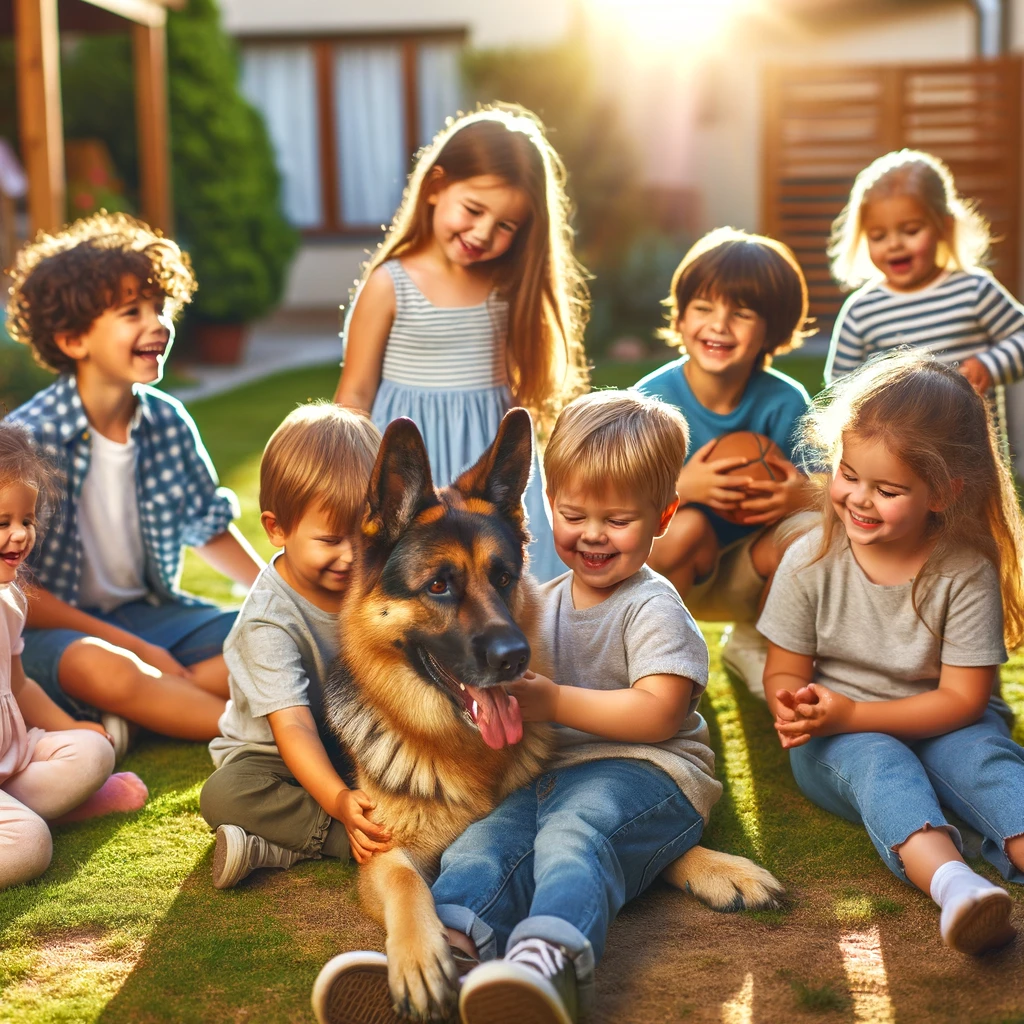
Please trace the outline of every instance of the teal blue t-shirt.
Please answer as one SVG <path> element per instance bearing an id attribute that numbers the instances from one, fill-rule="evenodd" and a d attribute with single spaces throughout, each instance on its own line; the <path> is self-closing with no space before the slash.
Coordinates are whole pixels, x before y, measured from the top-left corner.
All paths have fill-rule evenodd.
<path id="1" fill-rule="evenodd" d="M 729 414 L 718 414 L 704 407 L 693 394 L 682 369 L 688 357 L 684 355 L 649 374 L 634 385 L 635 390 L 663 400 L 679 409 L 689 424 L 690 443 L 687 460 L 708 441 L 734 431 L 751 431 L 765 435 L 772 439 L 792 463 L 798 436 L 797 424 L 811 400 L 801 384 L 772 368 L 754 371 L 737 407 Z M 721 548 L 761 528 L 758 524 L 747 526 L 731 523 L 706 506 L 697 505 L 709 518 Z"/>

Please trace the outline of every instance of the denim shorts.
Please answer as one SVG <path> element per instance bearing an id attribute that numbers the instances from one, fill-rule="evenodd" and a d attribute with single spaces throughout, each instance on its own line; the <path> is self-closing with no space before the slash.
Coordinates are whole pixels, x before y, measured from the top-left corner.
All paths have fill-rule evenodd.
<path id="1" fill-rule="evenodd" d="M 228 611 L 207 603 L 185 604 L 177 601 L 154 605 L 143 599 L 126 603 L 108 612 L 87 608 L 82 610 L 96 618 L 122 629 L 167 650 L 186 667 L 221 654 L 225 640 L 237 616 L 237 609 Z M 73 716 L 82 719 L 99 720 L 100 712 L 89 705 L 81 703 L 63 692 L 59 679 L 59 666 L 65 651 L 76 641 L 88 638 L 89 634 L 70 629 L 26 629 L 23 634 L 25 643 L 22 659 L 25 674 L 37 682 L 56 704 Z"/>

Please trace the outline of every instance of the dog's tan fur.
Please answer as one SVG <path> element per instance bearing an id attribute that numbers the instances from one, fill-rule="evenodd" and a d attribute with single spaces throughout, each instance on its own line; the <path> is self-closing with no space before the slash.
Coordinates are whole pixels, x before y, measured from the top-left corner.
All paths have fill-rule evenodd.
<path id="1" fill-rule="evenodd" d="M 393 850 L 375 856 L 360 870 L 360 892 L 366 910 L 386 927 L 390 991 L 400 1014 L 425 1019 L 444 1019 L 453 1007 L 455 969 L 426 879 L 434 876 L 442 852 L 474 821 L 486 815 L 508 795 L 540 774 L 552 745 L 548 727 L 526 726 L 522 742 L 496 750 L 489 748 L 442 687 L 426 678 L 412 650 L 442 635 L 470 637 L 504 624 L 529 636 L 535 632 L 538 608 L 535 585 L 525 573 L 502 593 L 495 583 L 495 566 L 515 562 L 520 569 L 527 539 L 521 501 L 531 465 L 532 431 L 527 413 L 517 410 L 507 415 L 489 452 L 451 487 L 435 492 L 419 434 L 407 420 L 388 427 L 370 484 L 362 534 L 342 612 L 339 672 L 325 690 L 325 722 L 340 738 L 356 761 L 358 784 L 376 804 L 375 817 L 387 825 L 393 835 Z M 721 909 L 772 904 L 781 890 L 770 874 L 746 860 L 697 848 L 669 867 L 664 876 Z M 459 580 L 459 601 L 439 603 L 430 599 L 425 589 L 444 572 Z M 457 543 L 443 533 L 446 519 L 461 522 Z M 466 677 L 474 685 L 495 685 L 495 681 Z"/>

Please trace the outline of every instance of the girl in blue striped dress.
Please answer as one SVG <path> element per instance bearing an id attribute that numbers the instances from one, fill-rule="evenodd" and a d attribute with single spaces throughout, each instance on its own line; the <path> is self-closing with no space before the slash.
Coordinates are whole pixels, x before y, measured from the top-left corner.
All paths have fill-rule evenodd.
<path id="1" fill-rule="evenodd" d="M 588 303 L 583 270 L 573 257 L 564 168 L 537 119 L 520 107 L 492 107 L 461 117 L 441 132 L 419 156 L 400 207 L 382 245 L 367 264 L 344 329 L 345 359 L 335 402 L 368 411 L 380 430 L 399 415 L 413 419 L 424 436 L 435 484 L 443 486 L 474 462 L 493 439 L 502 416 L 513 403 L 527 407 L 542 428 L 551 423 L 559 408 L 587 386 L 582 341 Z M 529 550 L 531 572 L 543 581 L 565 572 L 556 554 L 537 460 L 525 499 L 533 541 Z"/>
<path id="2" fill-rule="evenodd" d="M 846 301 L 835 324 L 825 373 L 828 384 L 849 372 L 875 354 L 904 344 L 930 353 L 943 362 L 955 364 L 980 394 L 996 384 L 1009 384 L 1024 377 L 1024 309 L 983 267 L 990 243 L 989 225 L 970 201 L 959 195 L 948 167 L 931 153 L 902 149 L 879 158 L 858 174 L 847 205 L 835 222 L 829 249 L 833 275 L 843 287 L 859 287 Z"/>

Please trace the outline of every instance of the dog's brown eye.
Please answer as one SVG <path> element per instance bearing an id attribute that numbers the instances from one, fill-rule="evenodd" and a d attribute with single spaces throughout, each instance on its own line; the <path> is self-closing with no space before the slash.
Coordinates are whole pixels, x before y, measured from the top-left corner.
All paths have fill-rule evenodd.
<path id="1" fill-rule="evenodd" d="M 438 595 L 444 594 L 448 589 L 448 585 L 446 581 L 440 577 L 431 581 L 428 585 L 428 589 L 431 594 Z"/>
<path id="2" fill-rule="evenodd" d="M 501 588 L 507 587 L 511 582 L 511 575 L 507 572 L 502 572 L 498 578 L 498 586 Z"/>

